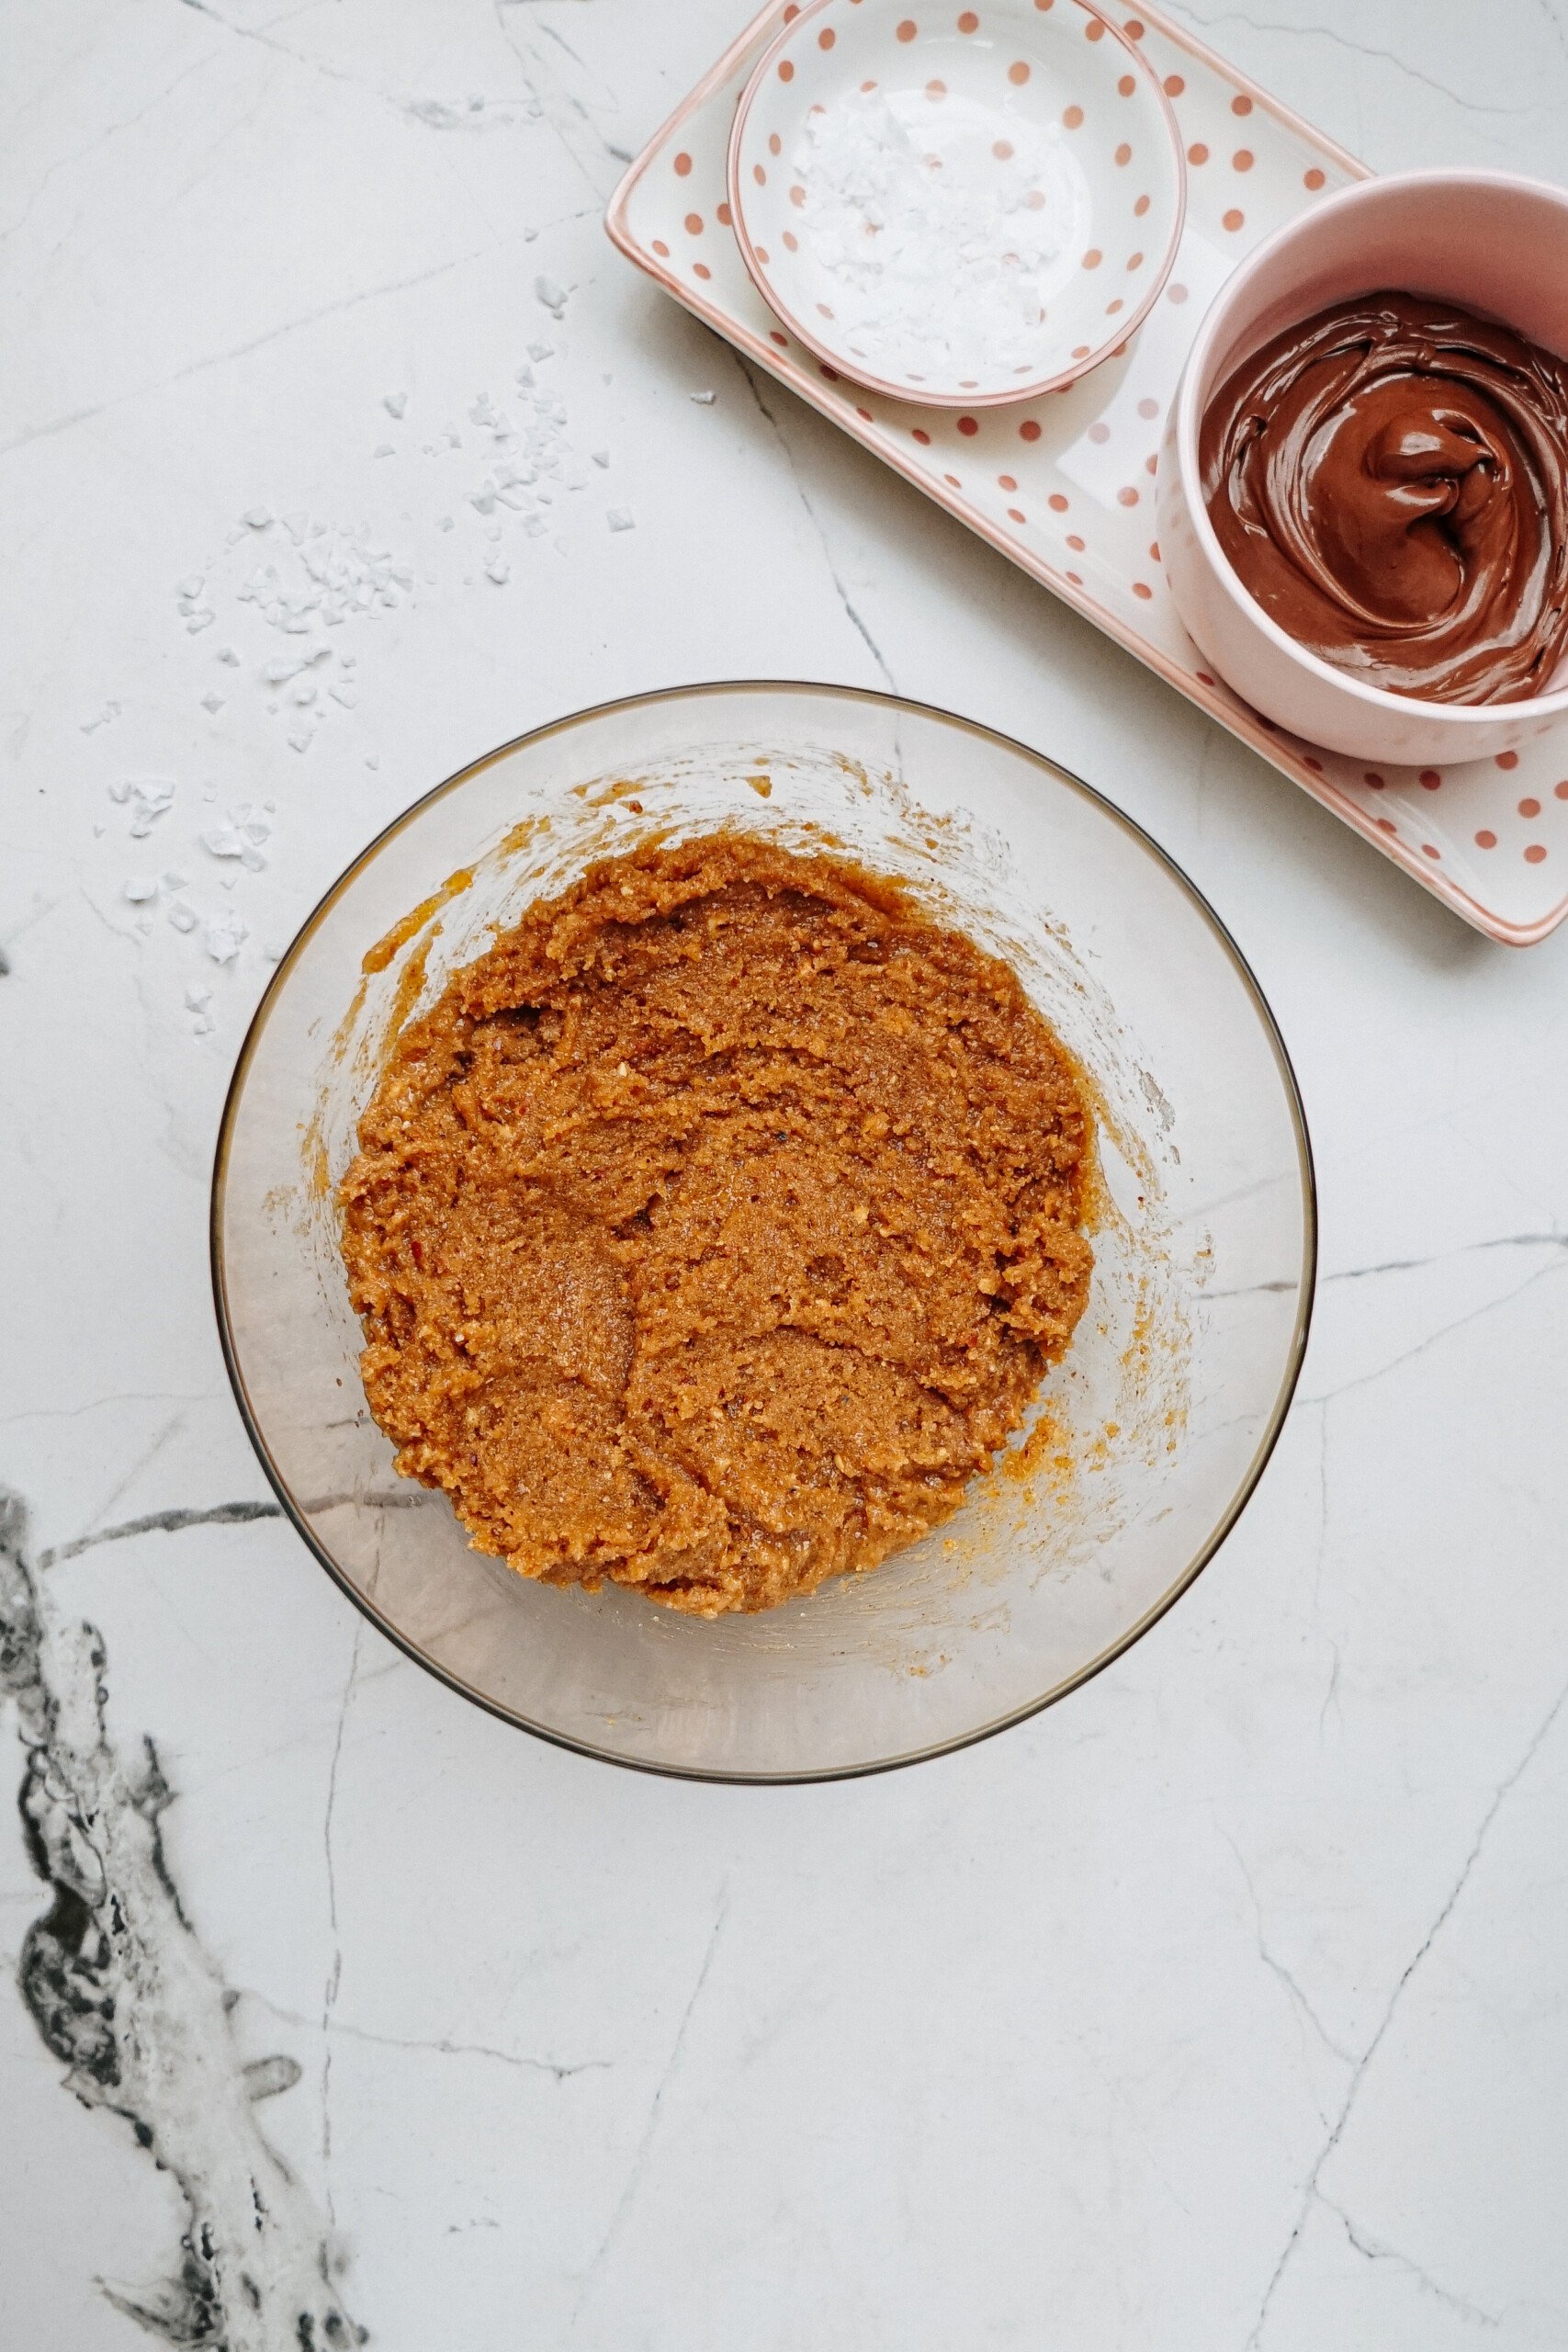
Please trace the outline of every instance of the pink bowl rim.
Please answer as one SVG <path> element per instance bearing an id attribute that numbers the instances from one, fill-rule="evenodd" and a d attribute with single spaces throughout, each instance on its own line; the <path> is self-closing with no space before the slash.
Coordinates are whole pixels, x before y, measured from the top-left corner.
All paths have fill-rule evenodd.
<path id="1" fill-rule="evenodd" d="M 1179 490 L 1210 570 L 1243 617 L 1308 674 L 1362 709 L 1451 727 L 1457 737 L 1478 729 L 1549 720 L 1568 712 L 1568 683 L 1548 694 L 1509 702 L 1453 704 L 1404 695 L 1362 683 L 1308 650 L 1278 624 L 1247 589 L 1225 554 L 1201 495 L 1198 443 L 1201 421 L 1197 387 L 1241 297 L 1273 266 L 1282 251 L 1310 240 L 1325 218 L 1406 187 L 1505 188 L 1546 198 L 1568 217 L 1568 189 L 1537 177 L 1483 168 L 1427 167 L 1370 177 L 1336 191 L 1288 222 L 1255 248 L 1224 282 L 1206 311 L 1186 360 L 1173 416 Z"/>
<path id="2" fill-rule="evenodd" d="M 808 0 L 783 25 L 759 60 L 737 103 L 728 147 L 727 177 L 732 228 L 744 265 L 766 304 L 818 359 L 862 387 L 908 406 L 966 410 L 1017 405 L 1066 388 L 1114 356 L 1145 321 L 1164 288 L 1176 261 L 1185 223 L 1188 188 L 1185 152 L 1173 108 L 1156 69 L 1141 49 L 1093 0 L 1067 0 L 1067 5 L 1100 23 L 1133 62 L 1158 103 L 1175 170 L 1175 205 L 1168 240 L 1139 303 L 1086 358 L 1027 385 L 987 392 L 937 392 L 892 383 L 876 376 L 818 337 L 793 314 L 771 281 L 767 265 L 759 259 L 746 220 L 740 151 L 752 104 L 775 65 L 807 26 L 843 0 Z"/>

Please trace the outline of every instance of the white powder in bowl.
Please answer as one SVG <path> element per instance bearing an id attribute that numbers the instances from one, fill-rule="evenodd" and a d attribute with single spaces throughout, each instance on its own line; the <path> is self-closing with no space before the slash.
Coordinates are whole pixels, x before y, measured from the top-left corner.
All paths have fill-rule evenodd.
<path id="1" fill-rule="evenodd" d="M 923 90 L 855 92 L 807 116 L 791 162 L 800 189 L 800 233 L 813 261 L 840 291 L 829 307 L 837 344 L 878 370 L 930 380 L 1036 371 L 1043 357 L 1043 328 L 1049 303 L 1071 277 L 1086 243 L 1091 200 L 1085 173 L 1058 130 L 1014 117 L 953 93 L 934 105 Z"/>

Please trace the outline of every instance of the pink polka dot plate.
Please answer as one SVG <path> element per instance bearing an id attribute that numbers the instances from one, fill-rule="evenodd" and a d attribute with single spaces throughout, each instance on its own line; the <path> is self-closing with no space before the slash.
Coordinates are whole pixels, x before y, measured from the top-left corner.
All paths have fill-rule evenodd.
<path id="1" fill-rule="evenodd" d="M 1242 258 L 1324 193 L 1369 176 L 1365 167 L 1179 27 L 1148 7 L 1112 11 L 1117 32 L 1148 62 L 1174 111 L 1187 162 L 1187 207 L 1176 262 L 1153 310 L 1099 365 L 1059 391 L 988 407 L 976 399 L 957 409 L 863 389 L 779 318 L 749 274 L 735 235 L 728 171 L 731 129 L 741 96 L 786 21 L 802 15 L 793 0 L 771 0 L 630 166 L 608 209 L 607 229 L 618 248 L 705 322 L 1127 650 L 1483 933 L 1509 945 L 1539 943 L 1568 917 L 1568 724 L 1515 752 L 1439 767 L 1372 766 L 1282 733 L 1223 684 L 1184 629 L 1167 582 L 1156 526 L 1155 487 L 1165 421 L 1204 310 Z"/>
<path id="2" fill-rule="evenodd" d="M 1145 319 L 1169 275 L 1180 239 L 1186 167 L 1173 108 L 1142 48 L 1087 0 L 985 0 L 985 6 L 926 7 L 922 0 L 815 0 L 784 25 L 758 63 L 735 111 L 728 158 L 729 201 L 742 258 L 767 302 L 807 346 L 874 390 L 930 404 L 985 407 L 1052 392 L 1093 367 Z"/>

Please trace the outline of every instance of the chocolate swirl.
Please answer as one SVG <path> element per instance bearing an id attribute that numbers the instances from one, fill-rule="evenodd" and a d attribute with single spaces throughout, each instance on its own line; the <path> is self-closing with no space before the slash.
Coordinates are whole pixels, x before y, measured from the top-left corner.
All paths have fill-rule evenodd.
<path id="1" fill-rule="evenodd" d="M 1329 308 L 1276 337 L 1233 373 L 1208 404 L 1200 438 L 1202 493 L 1224 550 L 1247 588 L 1274 620 L 1304 648 L 1372 686 L 1448 703 L 1512 702 L 1547 691 L 1568 642 L 1568 365 L 1504 328 L 1433 300 L 1384 291 Z"/>

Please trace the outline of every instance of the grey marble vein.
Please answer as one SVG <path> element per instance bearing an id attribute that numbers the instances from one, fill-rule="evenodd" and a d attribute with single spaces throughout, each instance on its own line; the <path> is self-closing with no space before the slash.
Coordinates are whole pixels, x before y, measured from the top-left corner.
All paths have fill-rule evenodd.
<path id="1" fill-rule="evenodd" d="M 770 428 L 785 460 L 798 500 L 818 539 L 832 587 L 843 612 L 864 644 L 889 692 L 897 692 L 893 671 L 850 594 L 838 568 L 824 526 L 804 482 L 793 449 L 777 414 L 769 405 L 753 368 L 737 352 L 734 358 L 759 412 Z"/>
<path id="2" fill-rule="evenodd" d="M 1174 11 L 1186 22 L 1208 35 L 1227 25 L 1239 24 L 1253 33 L 1326 41 L 1366 62 L 1384 63 L 1466 111 L 1476 115 L 1507 118 L 1537 113 L 1550 100 L 1534 100 L 1521 106 L 1500 106 L 1472 98 L 1392 49 L 1360 41 L 1333 27 L 1261 18 L 1231 7 L 1205 17 L 1186 5 Z"/>
<path id="3" fill-rule="evenodd" d="M 65 2067 L 64 2086 L 85 2104 L 125 2120 L 141 2147 L 178 2182 L 190 2215 L 172 2275 L 150 2286 L 100 2285 L 113 2305 L 165 2342 L 216 2352 L 340 2352 L 367 2339 L 341 2300 L 329 2232 L 310 2196 L 265 2140 L 255 2119 L 257 2102 L 289 2090 L 300 2076 L 296 2061 L 282 2053 L 246 2063 L 236 2046 L 230 2016 L 235 2001 L 201 1946 L 168 1870 L 159 1823 L 173 1796 L 150 1738 L 130 1758 L 109 1737 L 105 1723 L 107 1654 L 93 1626 L 62 1621 L 26 1554 L 26 1512 L 18 1498 L 0 1490 L 0 1695 L 15 1702 L 24 1749 L 20 1805 L 30 1859 L 51 1900 L 25 1936 L 18 1971 L 21 1996 L 46 2046 Z"/>
<path id="4" fill-rule="evenodd" d="M 649 2161 L 666 2095 L 681 2065 L 692 2022 L 706 1984 L 728 1917 L 729 1899 L 728 1884 L 723 1888 L 703 1957 L 663 2068 L 654 2090 L 638 2143 L 615 2209 L 597 2250 L 584 2276 L 572 2314 L 569 2332 L 573 2334 L 597 2278 L 619 2237 L 633 2207 Z"/>
<path id="5" fill-rule="evenodd" d="M 1315 2204 L 1328 2203 L 1320 2188 L 1322 2177 L 1351 2120 L 1366 2076 L 1393 2026 L 1406 1992 L 1463 1896 L 1503 1806 L 1535 1760 L 1568 1702 L 1568 1687 L 1558 1693 L 1517 1762 L 1495 1790 L 1458 1874 L 1428 1929 L 1394 1984 L 1379 2023 L 1355 2064 L 1338 2113 L 1321 2147 L 1304 2184 L 1296 2218 L 1268 2281 L 1245 2350 L 1252 2352 L 1261 2344 L 1279 2288 L 1299 2248 L 1308 2219 Z"/>

